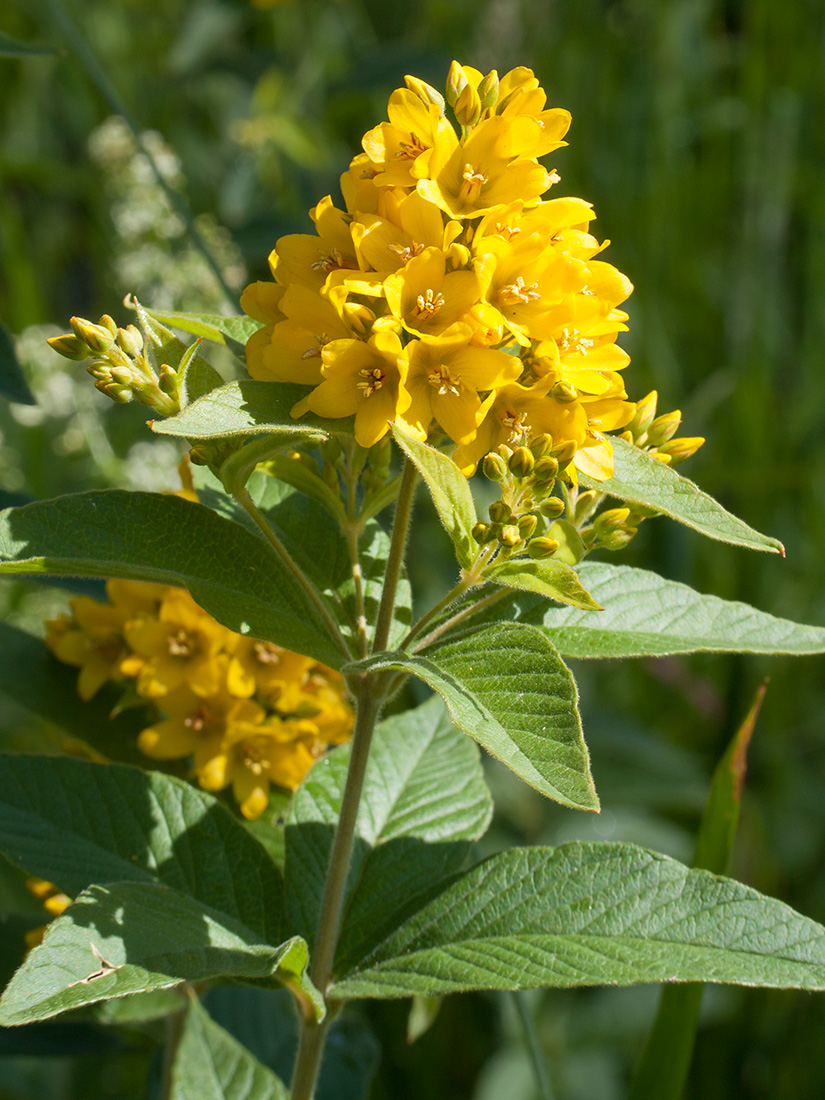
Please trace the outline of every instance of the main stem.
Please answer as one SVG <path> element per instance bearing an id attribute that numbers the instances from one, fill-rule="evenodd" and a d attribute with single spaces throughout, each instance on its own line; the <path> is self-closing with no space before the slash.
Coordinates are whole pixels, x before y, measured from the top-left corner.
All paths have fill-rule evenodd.
<path id="1" fill-rule="evenodd" d="M 314 985 L 324 997 L 330 981 L 338 939 L 346 884 L 349 871 L 358 812 L 374 729 L 385 697 L 389 678 L 386 674 L 365 673 L 350 685 L 357 704 L 348 773 L 330 858 L 310 974 Z M 387 646 L 401 571 L 416 479 L 415 467 L 408 460 L 404 469 L 394 520 L 392 537 L 375 634 L 374 649 L 379 652 Z M 291 1088 L 291 1100 L 312 1100 L 320 1068 L 327 1026 L 310 1019 L 304 1021 Z"/>

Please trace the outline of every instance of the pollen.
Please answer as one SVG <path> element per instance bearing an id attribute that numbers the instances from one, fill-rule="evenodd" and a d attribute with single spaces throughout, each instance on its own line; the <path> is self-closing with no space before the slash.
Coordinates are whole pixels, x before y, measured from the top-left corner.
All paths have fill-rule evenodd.
<path id="1" fill-rule="evenodd" d="M 445 395 L 449 393 L 458 396 L 460 391 L 460 383 L 453 379 L 448 369 L 445 365 L 441 364 L 429 372 L 427 376 L 429 384 L 434 388 L 439 395 Z"/>
<path id="2" fill-rule="evenodd" d="M 514 304 L 518 302 L 528 304 L 541 298 L 541 293 L 536 282 L 525 286 L 522 276 L 518 276 L 514 283 L 501 287 L 498 296 L 505 304 Z"/>
<path id="3" fill-rule="evenodd" d="M 356 269 L 357 265 L 353 262 L 345 259 L 337 249 L 333 248 L 328 253 L 320 253 L 318 259 L 311 264 L 312 270 L 319 271 L 330 272 L 344 268 L 349 269 Z"/>
<path id="4" fill-rule="evenodd" d="M 360 369 L 359 376 L 362 380 L 357 383 L 357 388 L 363 392 L 365 397 L 369 397 L 382 388 L 386 380 L 386 376 L 384 372 L 381 368 Z"/>
<path id="5" fill-rule="evenodd" d="M 307 360 L 313 358 L 321 358 L 322 349 L 329 341 L 329 337 L 327 333 L 315 334 L 316 344 L 309 347 L 301 354 L 301 360 Z"/>
<path id="6" fill-rule="evenodd" d="M 429 147 L 414 133 L 410 133 L 410 142 L 399 142 L 399 149 L 394 153 L 397 158 L 409 160 L 415 160 L 418 156 L 427 151 Z"/>
<path id="7" fill-rule="evenodd" d="M 519 414 L 511 410 L 507 410 L 501 418 L 502 427 L 508 432 L 507 444 L 511 444 L 519 442 L 527 433 L 527 418 L 525 413 Z"/>
<path id="8" fill-rule="evenodd" d="M 408 246 L 396 244 L 389 245 L 388 250 L 396 254 L 405 264 L 414 257 L 419 255 L 423 251 L 424 245 L 414 242 Z"/>
<path id="9" fill-rule="evenodd" d="M 279 664 L 281 661 L 281 652 L 277 646 L 272 643 L 264 641 L 255 641 L 253 645 L 253 650 L 257 661 L 263 664 Z"/>
<path id="10" fill-rule="evenodd" d="M 427 320 L 434 316 L 445 303 L 445 299 L 440 292 L 436 292 L 431 289 L 427 289 L 423 294 L 418 295 L 414 311 L 415 316 L 419 319 L 423 319 Z"/>
<path id="11" fill-rule="evenodd" d="M 170 656 L 179 657 L 191 657 L 196 650 L 197 646 L 195 641 L 189 633 L 183 629 L 179 629 L 174 633 L 169 635 L 167 642 L 167 650 Z"/>
<path id="12" fill-rule="evenodd" d="M 488 180 L 488 176 L 474 166 L 469 164 L 465 164 L 462 176 L 463 181 L 461 185 L 459 195 L 462 200 L 466 202 L 471 202 L 476 200 L 479 196 L 482 189 Z"/>

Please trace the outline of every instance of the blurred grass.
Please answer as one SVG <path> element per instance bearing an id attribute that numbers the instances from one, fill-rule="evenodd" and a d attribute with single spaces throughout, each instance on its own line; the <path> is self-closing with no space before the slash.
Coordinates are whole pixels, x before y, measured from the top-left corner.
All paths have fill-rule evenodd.
<path id="1" fill-rule="evenodd" d="M 597 232 L 614 240 L 606 257 L 632 278 L 629 387 L 635 397 L 657 387 L 662 409 L 683 408 L 686 432 L 709 438 L 686 472 L 731 509 L 787 544 L 787 561 L 733 550 L 661 522 L 649 523 L 624 560 L 787 617 L 825 624 L 825 451 L 822 427 L 825 380 L 825 81 L 822 64 L 825 18 L 822 0 L 554 0 L 409 0 L 297 0 L 260 11 L 244 0 L 63 0 L 142 128 L 158 131 L 180 163 L 180 184 L 196 216 L 208 218 L 228 264 L 265 278 L 267 254 L 281 233 L 307 228 L 306 210 L 336 185 L 364 130 L 384 115 L 387 94 L 411 71 L 440 86 L 453 55 L 482 69 L 532 65 L 556 104 L 574 112 L 569 147 L 552 158 L 563 179 L 556 192 L 582 195 L 597 206 Z M 575 836 L 633 839 L 688 858 L 708 776 L 762 676 L 772 678 L 752 756 L 733 873 L 820 920 L 825 919 L 825 733 L 825 678 L 821 661 L 698 658 L 577 668 L 604 815 L 583 819 L 549 806 L 495 767 L 490 773 L 501 808 L 489 843 L 550 842 Z M 180 237 L 155 235 L 125 243 L 116 203 L 138 204 L 89 153 L 89 136 L 108 118 L 108 108 L 71 54 L 0 60 L 0 319 L 30 347 L 36 325 L 65 325 L 69 314 L 124 316 L 118 301 L 145 269 L 122 261 L 151 244 L 156 304 L 174 307 L 176 297 L 214 292 Z M 708 1100 L 792 1100 L 820 1094 L 825 1054 L 817 1038 L 825 1021 L 825 1001 L 786 993 L 720 991 L 708 1004 L 688 1092 Z M 508 1100 L 531 1100 L 520 1039 L 493 998 L 453 998 L 430 1032 L 408 1049 L 402 1007 L 369 1009 L 387 1050 L 373 1096 L 435 1098 L 488 1097 L 509 1080 Z M 33 388 L 52 397 L 45 423 L 0 410 L 0 488 L 47 495 L 91 485 L 103 453 L 109 477 L 126 484 L 141 463 L 139 418 L 82 403 L 81 383 L 54 387 L 63 366 L 49 352 L 28 367 Z M 557 1095 L 564 1100 L 618 1100 L 655 1006 L 649 990 L 544 994 L 536 1008 Z M 11 0 L 0 13 L 0 32 L 60 48 L 60 34 L 36 0 Z M 422 508 L 415 555 L 419 583 L 433 591 L 449 568 L 444 542 Z M 72 1096 L 51 1074 L 40 1095 Z M 85 1095 L 115 1095 L 103 1074 Z M 12 1083 L 0 1097 L 30 1095 Z"/>

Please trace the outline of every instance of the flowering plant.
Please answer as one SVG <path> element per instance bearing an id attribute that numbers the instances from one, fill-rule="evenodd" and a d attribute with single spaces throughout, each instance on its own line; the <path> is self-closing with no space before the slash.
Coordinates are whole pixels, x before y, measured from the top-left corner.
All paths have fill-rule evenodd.
<path id="1" fill-rule="evenodd" d="M 47 644 L 59 661 L 80 669 L 77 690 L 90 707 L 107 692 L 118 718 L 131 715 L 137 752 L 130 758 L 106 731 L 84 735 L 85 749 L 51 759 L 10 754 L 3 763 L 0 849 L 36 879 L 58 916 L 5 990 L 0 1022 L 17 1025 L 109 1001 L 171 1013 L 167 1096 L 187 1096 L 209 1052 L 225 1097 L 240 1096 L 233 1066 L 243 1065 L 253 1097 L 314 1096 L 326 1037 L 350 1002 L 366 998 L 437 998 L 460 990 L 715 982 L 825 990 L 825 928 L 723 875 L 732 843 L 750 718 L 714 777 L 694 868 L 629 844 L 592 843 L 504 850 L 467 866 L 492 814 L 477 744 L 540 793 L 573 810 L 600 810 L 567 658 L 653 657 L 686 652 L 811 653 L 825 650 L 825 633 L 701 594 L 646 571 L 587 558 L 626 547 L 644 520 L 662 514 L 712 538 L 761 552 L 783 551 L 673 470 L 704 441 L 677 437 L 680 413 L 657 414 L 656 393 L 632 402 L 624 387 L 627 278 L 604 260 L 583 199 L 543 197 L 560 179 L 539 160 L 563 146 L 570 114 L 550 108 L 534 74 L 520 67 L 502 76 L 452 64 L 445 96 L 415 77 L 390 97 L 387 120 L 369 131 L 341 183 L 343 210 L 326 197 L 311 211 L 316 232 L 282 237 L 270 258 L 273 280 L 246 288 L 241 317 L 158 313 L 133 302 L 138 326 L 72 318 L 72 331 L 49 342 L 65 357 L 87 361 L 96 386 L 119 403 L 136 399 L 154 411 L 153 431 L 189 443 L 182 494 L 94 491 L 6 510 L 0 518 L 0 572 L 106 577 L 108 602 L 82 595 L 49 628 Z M 289 989 L 300 1019 L 300 1043 L 289 1089 L 209 1019 L 197 998 L 206 987 L 232 981 Z M 423 482 L 456 553 L 456 583 L 423 614 L 413 602 L 403 560 L 416 489 Z M 695 1027 L 695 986 L 685 999 L 664 998 L 638 1090 L 667 1042 Z M 203 340 L 245 351 L 249 377 L 226 383 L 199 352 Z M 435 693 L 417 708 L 401 705 L 410 676 Z M 378 518 L 395 505 L 389 534 Z M 187 347 L 171 329 L 200 337 Z"/>

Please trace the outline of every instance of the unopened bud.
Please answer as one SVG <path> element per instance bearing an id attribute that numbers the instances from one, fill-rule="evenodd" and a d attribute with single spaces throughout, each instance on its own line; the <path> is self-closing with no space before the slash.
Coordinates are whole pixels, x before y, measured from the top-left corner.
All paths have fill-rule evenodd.
<path id="1" fill-rule="evenodd" d="M 613 531 L 601 536 L 600 541 L 601 546 L 605 549 L 613 551 L 617 551 L 625 548 L 637 533 L 637 528 L 631 527 L 623 527 L 615 531 Z"/>
<path id="2" fill-rule="evenodd" d="M 581 492 L 577 496 L 574 512 L 574 521 L 579 522 L 583 520 L 590 512 L 594 505 L 597 495 L 596 491 L 592 490 Z"/>
<path id="3" fill-rule="evenodd" d="M 114 342 L 114 336 L 107 328 L 100 325 L 96 325 L 89 321 L 82 318 L 72 317 L 70 321 L 70 325 L 75 335 L 88 346 L 92 353 L 103 354 L 111 348 Z"/>
<path id="4" fill-rule="evenodd" d="M 628 428 L 634 437 L 641 435 L 650 427 L 656 414 L 658 394 L 654 389 L 636 404 L 636 413 Z"/>
<path id="5" fill-rule="evenodd" d="M 490 526 L 482 522 L 478 522 L 473 527 L 471 533 L 474 540 L 480 544 L 487 542 L 490 532 Z"/>
<path id="6" fill-rule="evenodd" d="M 117 331 L 117 341 L 121 349 L 128 354 L 135 356 L 142 354 L 144 347 L 144 336 L 136 326 L 130 324 L 125 328 L 119 328 Z"/>
<path id="7" fill-rule="evenodd" d="M 577 443 L 573 440 L 567 440 L 553 447 L 550 454 L 557 459 L 560 467 L 564 467 L 571 461 L 577 450 Z"/>
<path id="8" fill-rule="evenodd" d="M 528 513 L 519 517 L 517 524 L 519 533 L 522 539 L 529 539 L 535 531 L 538 521 L 537 516 L 531 513 Z"/>
<path id="9" fill-rule="evenodd" d="M 517 526 L 511 524 L 503 527 L 499 539 L 504 546 L 509 548 L 513 548 L 521 542 L 521 536 Z"/>
<path id="10" fill-rule="evenodd" d="M 289 459 L 303 466 L 314 474 L 318 475 L 318 465 L 314 457 L 304 452 L 295 449 L 288 452 Z"/>
<path id="11" fill-rule="evenodd" d="M 404 77 L 407 88 L 415 93 L 423 102 L 436 104 L 443 115 L 445 108 L 445 101 L 443 96 L 433 87 L 416 77 L 408 75 Z"/>
<path id="12" fill-rule="evenodd" d="M 448 73 L 446 88 L 446 99 L 450 106 L 454 107 L 461 93 L 469 82 L 466 74 L 463 68 L 455 59 L 451 64 Z"/>
<path id="13" fill-rule="evenodd" d="M 499 90 L 499 78 L 496 70 L 491 70 L 483 79 L 480 84 L 478 90 L 482 110 L 490 109 L 495 105 L 498 98 Z"/>
<path id="14" fill-rule="evenodd" d="M 509 459 L 513 453 L 513 449 L 506 444 L 501 444 L 496 448 L 497 452 L 505 461 L 509 461 Z"/>
<path id="15" fill-rule="evenodd" d="M 670 458 L 670 465 L 676 465 L 693 456 L 705 442 L 704 437 L 682 437 L 663 443 L 659 449 L 659 455 L 664 454 Z"/>
<path id="16" fill-rule="evenodd" d="M 377 316 L 368 306 L 356 303 L 346 302 L 342 310 L 344 322 L 356 333 L 364 335 L 370 332 Z"/>
<path id="17" fill-rule="evenodd" d="M 462 127 L 467 128 L 475 125 L 479 120 L 482 108 L 478 91 L 472 84 L 466 83 L 453 106 L 456 119 Z"/>
<path id="18" fill-rule="evenodd" d="M 535 464 L 535 460 L 532 451 L 524 446 L 519 446 L 513 452 L 508 462 L 509 470 L 518 478 L 528 477 L 533 470 Z"/>
<path id="19" fill-rule="evenodd" d="M 134 377 L 130 368 L 122 366 L 111 366 L 107 360 L 94 360 L 87 369 L 94 377 L 110 379 L 120 385 L 127 386 L 131 386 L 134 381 Z"/>
<path id="20" fill-rule="evenodd" d="M 489 480 L 497 482 L 503 481 L 507 476 L 508 471 L 507 465 L 502 457 L 498 454 L 494 452 L 489 452 L 484 458 L 482 465 L 483 474 Z"/>
<path id="21" fill-rule="evenodd" d="M 564 381 L 559 381 L 554 385 L 550 391 L 550 395 L 557 401 L 564 404 L 568 404 L 578 400 L 578 392 L 571 382 Z"/>
<path id="22" fill-rule="evenodd" d="M 538 459 L 535 464 L 533 474 L 536 481 L 547 483 L 554 481 L 558 474 L 559 468 L 559 462 L 557 458 L 548 454 Z"/>
<path id="23" fill-rule="evenodd" d="M 457 243 L 452 243 L 446 253 L 446 259 L 448 267 L 454 270 L 460 268 L 469 266 L 472 256 L 469 248 L 465 245 Z"/>
<path id="24" fill-rule="evenodd" d="M 336 436 L 330 436 L 319 444 L 319 449 L 322 456 L 328 463 L 334 463 L 340 456 L 342 452 L 342 446 L 339 440 Z"/>
<path id="25" fill-rule="evenodd" d="M 559 548 L 559 544 L 558 540 L 547 537 L 539 537 L 530 541 L 527 546 L 527 553 L 531 558 L 539 560 L 553 556 Z"/>
<path id="26" fill-rule="evenodd" d="M 505 524 L 510 522 L 513 517 L 511 509 L 503 500 L 499 499 L 491 504 L 488 509 L 488 513 L 491 519 L 494 523 Z"/>
<path id="27" fill-rule="evenodd" d="M 47 341 L 54 351 L 68 359 L 78 361 L 88 358 L 92 353 L 84 341 L 73 334 L 66 334 L 50 338 Z"/>
<path id="28" fill-rule="evenodd" d="M 658 446 L 670 440 L 675 434 L 681 423 L 681 413 L 679 409 L 655 419 L 647 430 L 647 442 L 654 446 Z"/>
<path id="29" fill-rule="evenodd" d="M 540 508 L 541 514 L 550 519 L 555 519 L 562 515 L 565 510 L 565 504 L 559 497 L 551 496 L 541 503 Z"/>
<path id="30" fill-rule="evenodd" d="M 116 339 L 118 332 L 118 326 L 111 316 L 103 314 L 99 321 L 99 325 L 107 329 L 111 334 L 114 340 Z"/>
<path id="31" fill-rule="evenodd" d="M 618 438 L 619 438 L 631 444 L 634 442 L 634 437 L 632 432 L 628 429 L 620 433 Z"/>
<path id="32" fill-rule="evenodd" d="M 548 433 L 543 433 L 532 440 L 530 444 L 530 448 L 536 459 L 540 459 L 549 453 L 553 445 L 553 437 Z"/>
<path id="33" fill-rule="evenodd" d="M 161 391 L 168 395 L 173 396 L 178 392 L 181 380 L 177 372 L 170 365 L 162 364 L 159 370 L 158 384 Z"/>
<path id="34" fill-rule="evenodd" d="M 208 466 L 211 460 L 211 452 L 206 448 L 196 446 L 191 449 L 189 453 L 189 460 L 193 465 L 204 466 Z"/>
<path id="35" fill-rule="evenodd" d="M 606 510 L 596 517 L 593 523 L 593 527 L 600 537 L 608 533 L 619 529 L 626 524 L 630 514 L 630 509 L 626 507 L 620 507 Z"/>

